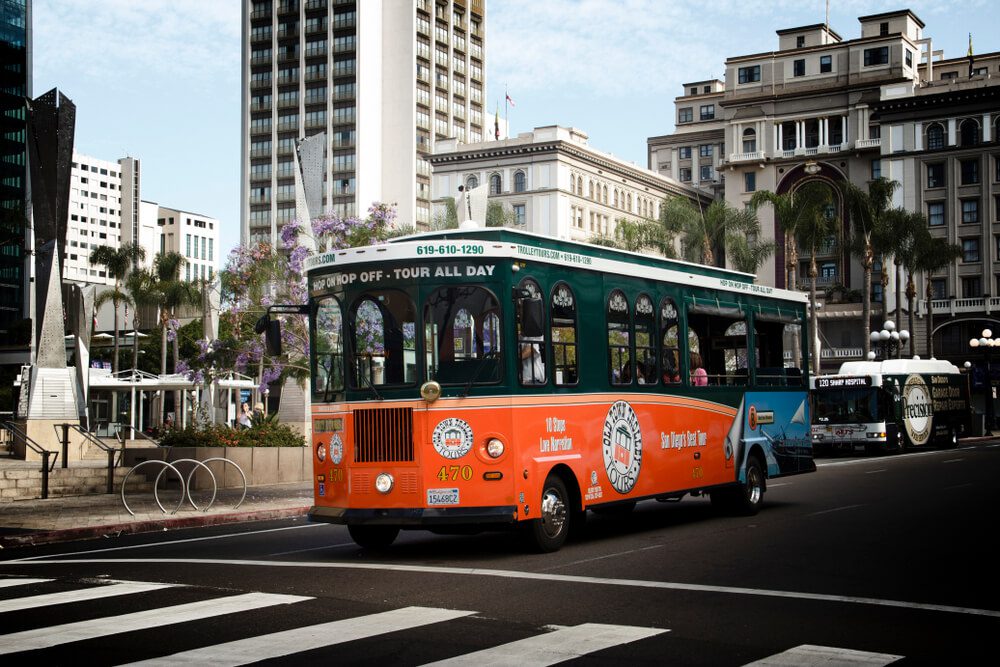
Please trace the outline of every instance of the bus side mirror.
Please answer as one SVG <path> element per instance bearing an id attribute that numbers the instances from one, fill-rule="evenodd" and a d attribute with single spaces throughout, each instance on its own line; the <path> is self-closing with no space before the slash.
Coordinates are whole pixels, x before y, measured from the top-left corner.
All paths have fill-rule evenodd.
<path id="1" fill-rule="evenodd" d="M 282 352 L 280 320 L 271 320 L 269 315 L 265 314 L 256 323 L 254 328 L 256 333 L 260 334 L 263 333 L 265 337 L 265 350 L 269 356 L 280 356 Z"/>
<path id="2" fill-rule="evenodd" d="M 525 298 L 520 300 L 521 306 L 521 335 L 525 337 L 535 338 L 539 338 L 544 336 L 542 300 L 539 298 Z"/>

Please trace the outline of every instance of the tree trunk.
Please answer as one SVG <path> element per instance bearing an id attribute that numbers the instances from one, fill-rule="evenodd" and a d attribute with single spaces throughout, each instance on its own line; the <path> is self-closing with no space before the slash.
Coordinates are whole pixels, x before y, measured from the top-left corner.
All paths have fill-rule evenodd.
<path id="1" fill-rule="evenodd" d="M 894 320 L 897 325 L 897 330 L 902 321 L 902 267 L 897 258 L 894 262 L 896 271 L 896 281 L 895 288 L 896 296 L 895 313 Z"/>
<path id="2" fill-rule="evenodd" d="M 912 273 L 908 273 L 908 277 L 906 291 L 908 307 L 908 326 L 910 337 L 909 345 L 910 347 L 909 354 L 912 358 L 915 345 L 915 306 L 916 288 Z"/>
<path id="3" fill-rule="evenodd" d="M 864 273 L 863 292 L 863 346 L 865 359 L 871 348 L 870 334 L 871 332 L 871 313 L 872 309 L 871 298 L 873 259 L 872 249 L 870 243 L 866 242 L 865 253 L 863 260 Z"/>
<path id="4" fill-rule="evenodd" d="M 810 281 L 810 303 L 811 307 L 810 318 L 811 332 L 810 347 L 813 364 L 813 375 L 817 377 L 820 373 L 820 358 L 817 305 L 816 298 L 818 269 L 817 271 L 815 249 L 811 252 L 809 273 Z"/>
<path id="5" fill-rule="evenodd" d="M 933 292 L 929 271 L 928 273 L 926 290 L 927 304 L 926 344 L 927 356 L 928 359 L 933 358 L 933 349 L 932 345 L 933 333 L 933 311 L 932 300 Z"/>
<path id="6" fill-rule="evenodd" d="M 113 354 L 113 373 L 117 374 L 119 370 L 119 338 L 118 315 L 118 303 L 116 299 L 113 304 L 114 305 L 113 312 L 114 320 L 113 329 L 114 333 Z"/>

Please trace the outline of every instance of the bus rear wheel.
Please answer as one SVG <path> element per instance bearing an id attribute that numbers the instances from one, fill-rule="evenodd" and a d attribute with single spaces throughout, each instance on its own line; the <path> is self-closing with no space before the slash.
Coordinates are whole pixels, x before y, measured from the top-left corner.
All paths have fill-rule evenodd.
<path id="1" fill-rule="evenodd" d="M 766 478 L 763 465 L 759 457 L 753 454 L 748 461 L 746 471 L 746 481 L 735 486 L 719 489 L 710 493 L 712 505 L 725 511 L 745 516 L 756 515 L 761 507 L 766 486 Z"/>
<path id="2" fill-rule="evenodd" d="M 527 522 L 525 529 L 528 545 L 538 552 L 545 553 L 557 551 L 566 541 L 570 527 L 570 502 L 566 487 L 562 479 L 556 475 L 549 475 L 546 479 L 540 499 L 539 518 Z"/>
<path id="3" fill-rule="evenodd" d="M 352 540 L 361 547 L 367 549 L 384 549 L 391 545 L 399 533 L 399 526 L 369 525 L 349 525 L 348 530 Z"/>

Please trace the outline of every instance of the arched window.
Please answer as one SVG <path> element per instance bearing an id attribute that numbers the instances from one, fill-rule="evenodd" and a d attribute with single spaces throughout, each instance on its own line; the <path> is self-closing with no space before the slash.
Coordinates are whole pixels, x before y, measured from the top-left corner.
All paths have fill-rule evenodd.
<path id="1" fill-rule="evenodd" d="M 577 194 L 582 197 L 584 194 L 583 181 L 581 176 L 577 176 Z"/>
<path id="2" fill-rule="evenodd" d="M 619 191 L 615 188 L 613 195 L 613 204 L 615 208 L 619 208 Z"/>
<path id="3" fill-rule="evenodd" d="M 935 123 L 927 127 L 927 146 L 928 150 L 939 150 L 944 148 L 945 144 L 944 133 L 944 129 L 942 125 Z"/>
<path id="4" fill-rule="evenodd" d="M 681 379 L 680 352 L 678 334 L 678 311 L 672 299 L 666 297 L 661 300 L 659 309 L 660 323 L 660 362 L 662 370 L 662 377 L 664 384 L 679 384 Z"/>
<path id="5" fill-rule="evenodd" d="M 470 175 L 466 181 L 466 189 L 470 190 L 476 188 L 479 184 L 478 177 L 474 175 Z"/>
<path id="6" fill-rule="evenodd" d="M 633 202 L 631 193 L 630 192 L 627 196 L 627 209 L 630 213 L 631 212 L 633 211 L 632 204 Z"/>
<path id="7" fill-rule="evenodd" d="M 351 321 L 348 329 L 351 333 L 354 356 L 351 378 L 353 386 L 358 389 L 369 389 L 376 385 L 413 383 L 417 379 L 415 366 L 405 366 L 406 350 L 415 351 L 416 314 L 413 302 L 404 292 L 396 290 L 380 290 L 366 293 L 356 301 L 350 317 Z"/>
<path id="8" fill-rule="evenodd" d="M 980 144 L 980 130 L 979 123 L 973 119 L 965 119 L 960 126 L 960 146 L 974 146 Z"/>
<path id="9" fill-rule="evenodd" d="M 550 329 L 554 366 L 554 380 L 556 385 L 573 385 L 578 383 L 577 328 L 577 321 L 575 296 L 568 284 L 560 282 L 553 288 L 550 307 Z"/>
<path id="10" fill-rule="evenodd" d="M 332 395 L 343 390 L 343 364 L 342 311 L 336 298 L 329 296 L 317 300 L 315 314 L 312 321 L 315 350 L 314 358 L 315 366 L 313 374 L 313 391 L 317 401 L 328 402 L 334 399 Z"/>
<path id="11" fill-rule="evenodd" d="M 490 176 L 489 183 L 489 195 L 498 195 L 502 193 L 502 180 L 500 174 L 494 174 Z"/>
<path id="12" fill-rule="evenodd" d="M 630 321 L 628 300 L 622 290 L 614 289 L 609 296 L 607 304 L 607 332 L 609 369 L 609 379 L 612 385 L 624 385 L 632 383 L 632 369 L 630 349 Z"/>
<path id="13" fill-rule="evenodd" d="M 547 379 L 545 361 L 544 318 L 544 308 L 540 286 L 533 278 L 527 277 L 519 282 L 517 287 L 518 301 L 516 320 L 520 364 L 521 368 L 519 376 L 522 385 L 533 386 L 545 384 Z"/>
<path id="14" fill-rule="evenodd" d="M 603 186 L 602 187 L 602 200 L 604 204 L 608 204 L 608 190 L 606 185 L 605 185 Z"/>
<path id="15" fill-rule="evenodd" d="M 424 307 L 425 361 L 427 365 L 427 377 L 443 384 L 481 384 L 499 381 L 502 364 L 491 356 L 500 350 L 500 334 L 499 303 L 494 294 L 481 287 L 464 285 L 440 288 L 428 295 Z M 415 348 L 407 346 L 404 359 L 408 365 L 415 366 L 416 359 Z"/>
<path id="16" fill-rule="evenodd" d="M 744 153 L 752 153 L 756 152 L 756 131 L 752 128 L 745 128 L 742 134 L 742 148 Z"/>
<path id="17" fill-rule="evenodd" d="M 648 295 L 642 294 L 636 300 L 635 309 L 636 377 L 639 384 L 657 384 L 657 379 L 655 317 L 654 304 Z"/>
<path id="18" fill-rule="evenodd" d="M 514 191 L 520 193 L 526 191 L 526 177 L 524 172 L 519 170 L 514 175 Z"/>
<path id="19" fill-rule="evenodd" d="M 594 182 L 589 180 L 588 185 L 588 198 L 592 200 L 596 199 L 595 198 L 594 189 Z"/>

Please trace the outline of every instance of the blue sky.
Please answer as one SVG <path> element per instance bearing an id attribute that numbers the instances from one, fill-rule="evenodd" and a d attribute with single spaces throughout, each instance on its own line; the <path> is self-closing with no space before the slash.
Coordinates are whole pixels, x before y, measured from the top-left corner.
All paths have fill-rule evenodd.
<path id="1" fill-rule="evenodd" d="M 216 217 L 221 221 L 221 246 L 226 253 L 239 243 L 240 99 L 240 1 L 231 0 L 34 0 L 34 95 L 57 87 L 77 104 L 76 150 L 109 161 L 129 154 L 143 160 L 143 199 Z M 826 0 L 487 0 L 487 104 L 490 114 L 498 102 L 503 115 L 504 88 L 517 105 L 508 110 L 512 135 L 545 125 L 575 126 L 589 134 L 591 146 L 645 167 L 646 139 L 673 131 L 673 99 L 682 92 L 682 82 L 723 77 L 725 57 L 769 51 L 777 48 L 776 30 L 824 22 Z M 861 36 L 857 16 L 909 8 L 926 23 L 925 33 L 948 58 L 965 56 L 971 30 L 976 53 L 1000 51 L 1000 19 L 990 0 L 885 2 L 881 0 L 830 0 L 830 26 L 846 40 Z"/>

